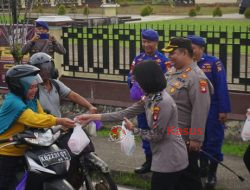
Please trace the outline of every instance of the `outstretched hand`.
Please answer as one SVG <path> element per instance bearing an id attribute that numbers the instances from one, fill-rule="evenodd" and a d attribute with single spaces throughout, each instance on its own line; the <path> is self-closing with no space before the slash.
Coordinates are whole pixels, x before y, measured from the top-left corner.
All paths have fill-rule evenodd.
<path id="1" fill-rule="evenodd" d="M 91 121 L 96 120 L 100 120 L 97 118 L 95 119 L 95 115 L 96 116 L 100 114 L 81 114 L 83 115 L 79 115 L 74 118 L 75 121 L 81 123 L 82 124 L 83 123 L 87 123 Z"/>
<path id="2" fill-rule="evenodd" d="M 124 116 L 124 120 L 126 129 L 130 130 L 131 132 L 134 128 L 134 125 L 130 120 L 125 117 Z"/>

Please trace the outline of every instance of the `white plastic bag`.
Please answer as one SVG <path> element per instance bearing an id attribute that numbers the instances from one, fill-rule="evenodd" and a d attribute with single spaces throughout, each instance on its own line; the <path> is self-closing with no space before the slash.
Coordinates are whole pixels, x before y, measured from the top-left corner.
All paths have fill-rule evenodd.
<path id="1" fill-rule="evenodd" d="M 121 151 L 125 153 L 127 156 L 131 156 L 133 153 L 135 149 L 135 141 L 134 136 L 131 131 L 127 130 L 125 127 L 125 122 L 123 121 L 122 125 L 122 129 L 124 130 L 126 135 L 125 136 L 121 141 L 119 141 L 121 145 Z"/>
<path id="2" fill-rule="evenodd" d="M 73 154 L 79 155 L 82 151 L 90 142 L 90 140 L 82 128 L 82 126 L 81 125 L 77 123 L 75 128 L 74 129 L 72 134 L 68 142 L 68 145 L 70 149 Z"/>
<path id="3" fill-rule="evenodd" d="M 96 126 L 95 122 L 91 121 L 86 127 L 86 129 L 89 135 L 91 136 L 95 136 L 96 138 L 97 135 L 96 130 Z"/>
<path id="4" fill-rule="evenodd" d="M 250 140 L 250 116 L 248 116 L 244 124 L 241 134 L 241 136 L 244 141 L 246 141 Z"/>

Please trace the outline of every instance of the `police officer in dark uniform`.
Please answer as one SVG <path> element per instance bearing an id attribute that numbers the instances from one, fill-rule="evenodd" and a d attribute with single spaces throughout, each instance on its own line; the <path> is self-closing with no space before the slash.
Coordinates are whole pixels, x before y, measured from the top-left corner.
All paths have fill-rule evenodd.
<path id="1" fill-rule="evenodd" d="M 202 186 L 200 174 L 200 170 L 198 165 L 199 153 L 204 137 L 205 127 L 210 105 L 210 95 L 213 90 L 213 87 L 201 69 L 198 67 L 196 62 L 193 62 L 193 52 L 190 39 L 180 37 L 176 37 L 171 39 L 167 47 L 163 49 L 164 52 L 169 53 L 169 60 L 173 63 L 174 67 L 168 70 L 166 74 L 167 82 L 167 91 L 175 101 L 178 109 L 178 125 L 182 132 L 181 134 L 187 145 L 188 149 L 189 166 L 181 175 L 179 183 L 178 190 L 202 190 Z"/>
<path id="2" fill-rule="evenodd" d="M 222 63 L 218 58 L 204 53 L 206 43 L 202 37 L 191 35 L 187 37 L 191 40 L 194 53 L 194 58 L 197 62 L 198 65 L 203 71 L 214 86 L 214 93 L 211 98 L 211 104 L 207 122 L 206 127 L 205 138 L 202 149 L 210 154 L 214 157 L 221 161 L 223 160 L 223 155 L 221 151 L 222 146 L 224 137 L 224 123 L 227 118 L 227 114 L 231 111 L 229 95 L 228 89 L 227 85 L 226 74 L 224 67 Z M 211 160 L 202 154 L 201 157 L 201 168 L 202 174 L 205 178 L 207 175 L 206 184 L 206 189 L 213 189 L 216 184 L 216 174 L 218 163 Z"/>
<path id="3" fill-rule="evenodd" d="M 137 93 L 135 93 L 135 89 L 138 91 L 140 91 L 137 83 L 134 83 L 132 73 L 135 65 L 145 60 L 153 60 L 157 62 L 160 66 L 164 74 L 166 71 L 166 64 L 168 60 L 165 56 L 164 54 L 160 53 L 157 49 L 158 42 L 159 38 L 157 31 L 150 29 L 146 29 L 141 32 L 142 39 L 142 44 L 144 51 L 144 52 L 137 56 L 135 58 L 132 64 L 130 72 L 128 76 L 128 80 L 127 80 L 129 88 L 131 89 L 130 92 L 130 96 L 132 100 L 136 101 L 140 100 L 142 95 L 143 95 L 143 92 Z M 152 154 L 149 141 L 143 140 L 142 141 L 142 145 L 146 157 L 146 161 L 142 166 L 135 169 L 135 172 L 140 174 L 149 172 L 150 170 L 152 158 Z M 147 122 L 145 113 L 141 113 L 143 114 L 138 115 L 137 119 L 138 123 L 138 127 L 142 129 L 149 129 Z"/>

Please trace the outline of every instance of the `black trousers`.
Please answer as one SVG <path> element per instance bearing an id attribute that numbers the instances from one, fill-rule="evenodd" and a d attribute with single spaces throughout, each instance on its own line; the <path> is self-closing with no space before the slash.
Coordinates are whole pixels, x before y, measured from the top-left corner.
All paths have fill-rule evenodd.
<path id="1" fill-rule="evenodd" d="M 178 171 L 180 172 L 163 173 L 157 172 L 153 172 L 151 182 L 151 190 L 176 190 L 176 187 L 179 182 L 178 179 L 179 181 L 180 176 L 182 171 Z"/>
<path id="2" fill-rule="evenodd" d="M 243 160 L 249 172 L 250 172 L 250 145 L 249 145 L 245 153 L 244 154 Z"/>
<path id="3" fill-rule="evenodd" d="M 17 184 L 17 180 L 16 175 L 17 172 L 23 170 L 24 166 L 23 157 L 11 156 L 0 155 L 0 190 L 14 190 Z"/>
<path id="4" fill-rule="evenodd" d="M 198 164 L 199 156 L 199 152 L 193 151 L 192 152 L 188 152 L 189 164 L 187 168 L 182 172 L 179 180 L 177 190 L 202 190 L 202 185 L 200 173 L 200 169 Z"/>

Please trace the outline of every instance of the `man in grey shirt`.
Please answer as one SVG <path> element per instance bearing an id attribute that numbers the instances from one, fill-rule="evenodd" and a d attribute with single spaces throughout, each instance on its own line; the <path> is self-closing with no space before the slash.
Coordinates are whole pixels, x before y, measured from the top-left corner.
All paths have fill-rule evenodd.
<path id="1" fill-rule="evenodd" d="M 66 98 L 77 104 L 87 108 L 90 112 L 91 113 L 95 113 L 97 109 L 91 104 L 83 97 L 73 91 L 61 82 L 58 80 L 52 79 L 53 73 L 55 70 L 53 61 L 52 57 L 45 53 L 40 52 L 33 55 L 31 57 L 28 63 L 39 68 L 40 70 L 40 74 L 43 80 L 43 83 L 39 85 L 39 99 L 44 110 L 53 115 L 58 116 L 56 117 L 61 117 L 60 106 L 60 99 L 65 97 Z"/>

